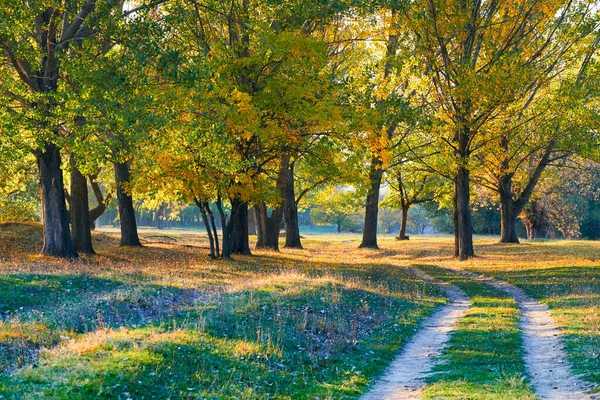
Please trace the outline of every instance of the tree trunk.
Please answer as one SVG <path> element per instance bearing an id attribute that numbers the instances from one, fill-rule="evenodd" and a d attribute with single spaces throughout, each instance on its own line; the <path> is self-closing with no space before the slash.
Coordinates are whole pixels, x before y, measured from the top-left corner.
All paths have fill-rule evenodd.
<path id="1" fill-rule="evenodd" d="M 458 219 L 459 221 L 458 213 L 457 190 L 456 178 L 454 182 L 453 195 L 453 224 L 454 246 L 454 257 L 458 258 L 460 254 L 460 239 L 458 227 Z"/>
<path id="2" fill-rule="evenodd" d="M 90 177 L 90 184 L 92 188 L 98 204 L 95 208 L 89 211 L 90 224 L 91 230 L 95 230 L 95 223 L 98 218 L 106 211 L 106 204 L 109 200 L 111 196 L 110 193 L 105 200 L 99 185 L 95 181 L 95 177 Z"/>
<path id="3" fill-rule="evenodd" d="M 407 220 L 408 216 L 409 206 L 403 206 L 402 209 L 402 216 L 401 225 L 399 233 L 398 240 L 407 240 L 406 233 Z"/>
<path id="4" fill-rule="evenodd" d="M 299 230 L 298 211 L 295 195 L 294 168 L 294 163 L 290 161 L 289 166 L 285 171 L 283 178 L 284 178 L 283 209 L 283 213 L 286 230 L 286 239 L 284 247 L 302 249 L 301 238 Z"/>
<path id="5" fill-rule="evenodd" d="M 72 234 L 75 250 L 82 253 L 91 254 L 95 254 L 92 243 L 90 214 L 88 196 L 87 181 L 85 177 L 78 169 L 76 163 L 75 156 L 71 155 L 70 161 L 71 169 L 71 192 L 70 213 Z"/>
<path id="6" fill-rule="evenodd" d="M 59 257 L 74 258 L 78 257 L 73 244 L 69 229 L 69 219 L 66 205 L 64 189 L 63 176 L 61 165 L 60 149 L 55 145 L 51 143 L 44 143 L 42 150 L 38 150 L 36 154 L 39 172 L 40 193 L 42 209 L 42 215 L 44 227 L 44 241 L 42 250 L 42 254 Z"/>
<path id="7" fill-rule="evenodd" d="M 230 258 L 232 254 L 251 255 L 248 238 L 248 204 L 237 198 L 231 199 L 231 215 L 227 224 L 225 231 L 223 243 L 223 258 Z"/>
<path id="8" fill-rule="evenodd" d="M 238 208 L 237 217 L 235 221 L 235 228 L 233 234 L 233 239 L 232 254 L 251 255 L 249 244 L 248 229 L 248 204 L 240 201 Z"/>
<path id="9" fill-rule="evenodd" d="M 218 257 L 222 255 L 220 251 L 219 241 L 218 236 L 217 229 L 215 221 L 214 214 L 211 209 L 210 206 L 209 202 L 205 202 L 207 211 L 212 229 L 213 233 L 215 246 L 216 256 Z"/>
<path id="10" fill-rule="evenodd" d="M 339 217 L 336 221 L 337 229 L 337 233 L 341 233 L 342 231 L 342 221 Z"/>
<path id="11" fill-rule="evenodd" d="M 459 251 L 459 260 L 465 260 L 474 257 L 472 218 L 470 204 L 470 172 L 466 167 L 460 166 L 458 172 L 456 182 L 457 207 L 458 221 Z"/>
<path id="12" fill-rule="evenodd" d="M 121 163 L 114 163 L 115 178 L 117 186 L 117 196 L 120 219 L 121 235 L 121 246 L 142 246 L 138 236 L 136 219 L 133 204 L 133 200 L 129 190 L 130 174 L 128 162 L 123 162 Z"/>
<path id="13" fill-rule="evenodd" d="M 258 230 L 256 214 L 254 211 L 254 206 L 252 211 L 248 213 L 248 224 L 249 234 L 252 235 L 258 235 Z"/>
<path id="14" fill-rule="evenodd" d="M 538 201 L 534 201 L 524 208 L 521 217 L 526 227 L 528 240 L 532 240 L 540 238 L 545 238 L 548 236 L 549 226 L 547 219 L 546 212 L 543 206 Z"/>
<path id="15" fill-rule="evenodd" d="M 279 236 L 282 218 L 283 218 L 283 209 L 279 207 L 273 210 L 271 216 L 268 216 L 266 203 L 262 202 L 254 209 L 256 210 L 255 214 L 257 218 L 260 235 L 256 247 L 259 248 L 279 250 Z"/>
<path id="16" fill-rule="evenodd" d="M 381 168 L 382 164 L 378 157 L 374 157 L 371 164 L 370 175 L 370 189 L 366 198 L 365 217 L 363 236 L 361 244 L 358 248 L 367 248 L 378 249 L 377 237 L 378 208 L 380 187 L 383 174 L 383 170 Z"/>
<path id="17" fill-rule="evenodd" d="M 267 241 L 266 237 L 267 233 L 267 218 L 265 217 L 266 211 L 262 209 L 266 207 L 263 201 L 262 203 L 253 206 L 253 213 L 255 217 L 257 233 L 257 239 L 256 248 L 263 248 Z"/>
<path id="18" fill-rule="evenodd" d="M 156 218 L 156 223 L 157 229 L 161 230 L 165 228 L 166 216 L 166 204 L 162 203 L 156 213 L 157 219 Z"/>
<path id="19" fill-rule="evenodd" d="M 205 203 L 199 200 L 194 201 L 200 210 L 202 216 L 202 220 L 206 230 L 209 241 L 210 252 L 209 256 L 213 259 L 217 258 L 215 254 L 215 239 L 213 236 L 210 225 L 208 219 Z"/>
<path id="20" fill-rule="evenodd" d="M 500 179 L 499 185 L 501 220 L 501 236 L 500 243 L 519 243 L 516 226 L 518 214 L 520 210 L 516 210 L 515 202 L 513 198 L 512 187 L 512 176 L 506 175 Z"/>
<path id="21" fill-rule="evenodd" d="M 216 205 L 220 216 L 220 221 L 222 233 L 222 251 L 221 256 L 224 256 L 225 248 L 226 233 L 227 223 L 227 216 L 224 211 L 222 201 L 220 194 L 218 194 L 217 197 Z"/>

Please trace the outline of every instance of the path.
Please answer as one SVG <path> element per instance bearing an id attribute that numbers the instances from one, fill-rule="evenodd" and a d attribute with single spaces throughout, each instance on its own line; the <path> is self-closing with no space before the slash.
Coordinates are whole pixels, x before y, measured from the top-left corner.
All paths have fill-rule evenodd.
<path id="1" fill-rule="evenodd" d="M 450 301 L 434 313 L 408 342 L 398 357 L 392 362 L 384 376 L 377 381 L 370 391 L 363 396 L 362 400 L 392 400 L 417 399 L 424 384 L 423 380 L 431 370 L 438 356 L 448 340 L 458 320 L 466 314 L 470 306 L 469 297 L 457 286 L 435 280 L 419 269 L 411 271 L 418 277 L 435 283 L 446 293 Z"/>
<path id="2" fill-rule="evenodd" d="M 600 399 L 599 394 L 593 395 L 584 393 L 594 386 L 580 379 L 571 372 L 565 351 L 559 338 L 561 333 L 556 324 L 547 305 L 533 299 L 526 294 L 522 289 L 496 279 L 460 270 L 454 270 L 465 276 L 482 281 L 508 294 L 515 299 L 521 312 L 520 325 L 523 335 L 523 343 L 526 368 L 536 393 L 541 399 L 556 400 L 573 400 Z"/>

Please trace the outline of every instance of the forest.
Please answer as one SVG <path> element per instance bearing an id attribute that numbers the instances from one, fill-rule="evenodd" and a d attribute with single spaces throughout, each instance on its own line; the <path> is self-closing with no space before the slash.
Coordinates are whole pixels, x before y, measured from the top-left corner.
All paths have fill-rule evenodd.
<path id="1" fill-rule="evenodd" d="M 1 0 L 0 13 L 0 398 L 321 398 L 419 398 L 408 394 L 392 397 L 378 381 L 388 367 L 425 398 L 591 398 L 600 381 L 599 305 L 600 205 L 600 2 L 593 0 Z M 559 339 L 531 338 L 527 323 L 532 302 L 542 308 L 548 321 L 556 321 L 561 348 L 546 369 L 569 364 L 561 376 L 538 376 L 528 355 L 557 345 Z M 505 347 L 510 360 L 476 359 L 492 372 L 474 376 L 455 348 L 476 344 Z M 436 371 L 437 378 L 415 378 L 400 357 L 420 362 L 410 351 L 417 330 L 447 361 L 412 366 L 413 371 Z M 427 331 L 427 318 L 449 326 L 446 337 Z M 470 331 L 469 318 L 491 327 L 487 334 Z M 200 366 L 162 374 L 169 357 L 169 371 L 181 362 Z M 556 382 L 567 382 L 572 389 L 551 391 Z M 210 373 L 222 369 L 232 371 L 228 380 Z M 308 352 L 305 358 L 289 353 L 296 347 Z M 147 377 L 145 367 L 156 362 L 154 375 Z M 75 373 L 62 370 L 61 363 L 77 366 Z M 567 300 L 582 314 L 568 314 Z M 217 361 L 219 352 L 237 359 Z"/>

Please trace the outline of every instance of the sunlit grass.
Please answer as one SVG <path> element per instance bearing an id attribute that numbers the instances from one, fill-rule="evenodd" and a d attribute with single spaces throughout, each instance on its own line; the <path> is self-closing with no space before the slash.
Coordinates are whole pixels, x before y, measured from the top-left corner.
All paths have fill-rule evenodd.
<path id="1" fill-rule="evenodd" d="M 568 353 L 577 370 L 593 382 L 600 382 L 598 299 L 600 243 L 580 241 L 558 242 L 529 242 L 518 245 L 500 245 L 495 238 L 476 238 L 476 259 L 461 263 L 452 258 L 453 241 L 450 237 L 411 237 L 411 241 L 398 241 L 386 236 L 380 238 L 380 250 L 358 250 L 360 235 L 305 235 L 304 250 L 254 251 L 254 257 L 235 257 L 235 261 L 209 261 L 205 236 L 189 231 L 142 231 L 143 248 L 120 248 L 116 232 L 96 232 L 93 241 L 98 254 L 73 262 L 38 256 L 41 240 L 39 224 L 0 226 L 0 362 L 5 372 L 0 375 L 0 395 L 4 398 L 50 398 L 215 398 L 356 398 L 384 369 L 421 322 L 444 299 L 439 289 L 408 274 L 405 267 L 419 265 L 476 270 L 511 281 L 551 305 L 566 334 Z M 474 310 L 460 325 L 464 335 L 457 334 L 447 356 L 457 373 L 440 370 L 440 381 L 427 390 L 440 396 L 488 394 L 491 398 L 526 398 L 531 395 L 520 368 L 502 364 L 518 355 L 513 351 L 500 361 L 488 356 L 503 351 L 503 345 L 515 350 L 515 303 L 493 290 L 469 283 L 464 289 L 474 296 Z M 466 376 L 468 360 L 479 358 L 483 375 L 474 380 Z"/>
<path id="2" fill-rule="evenodd" d="M 6 314 L 4 331 L 13 334 L 26 331 L 27 324 L 35 324 L 49 335 L 31 338 L 35 344 L 29 358 L 16 362 L 16 352 L 6 354 L 7 373 L 0 375 L 0 395 L 4 398 L 56 399 L 89 398 L 307 398 L 355 398 L 381 373 L 424 318 L 444 301 L 442 293 L 434 286 L 408 274 L 406 268 L 383 263 L 362 252 L 340 257 L 339 248 L 319 243 L 309 250 L 274 252 L 256 252 L 255 257 L 238 257 L 232 262 L 208 260 L 206 242 L 192 234 L 182 234 L 167 243 L 155 243 L 156 236 L 145 240 L 147 246 L 140 249 L 120 249 L 114 236 L 103 233 L 94 236 L 98 255 L 71 262 L 36 256 L 33 249 L 0 253 L 6 260 L 0 285 L 0 311 Z M 23 340 L 24 333 L 15 339 L 5 339 L 3 346 L 23 352 L 28 349 Z"/>
<path id="3" fill-rule="evenodd" d="M 428 398 L 510 399 L 536 399 L 533 391 L 527 382 L 523 357 L 521 333 L 518 326 L 520 312 L 515 301 L 507 295 L 485 284 L 455 274 L 448 270 L 434 267 L 420 267 L 432 276 L 454 284 L 463 289 L 471 298 L 472 306 L 465 317 L 458 322 L 456 329 L 441 357 L 442 362 L 434 369 L 434 373 L 424 391 L 424 396 Z"/>

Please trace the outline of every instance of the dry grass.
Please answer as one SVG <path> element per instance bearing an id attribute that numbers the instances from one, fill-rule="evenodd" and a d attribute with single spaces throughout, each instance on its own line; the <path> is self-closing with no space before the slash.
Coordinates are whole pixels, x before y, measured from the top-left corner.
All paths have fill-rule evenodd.
<path id="1" fill-rule="evenodd" d="M 527 242 L 520 245 L 501 245 L 492 238 L 476 239 L 477 258 L 461 263 L 452 258 L 452 239 L 444 237 L 411 237 L 411 241 L 399 242 L 388 236 L 380 240 L 381 250 L 358 250 L 359 235 L 314 235 L 304 239 L 305 250 L 255 251 L 254 257 L 236 257 L 234 261 L 211 261 L 208 257 L 208 244 L 203 235 L 186 231 L 142 231 L 143 248 L 120 248 L 116 231 L 94 232 L 94 244 L 98 254 L 72 262 L 40 256 L 41 226 L 34 224 L 0 224 L 0 367 L 17 374 L 0 375 L 0 398 L 19 398 L 25 390 L 34 394 L 29 398 L 115 398 L 126 396 L 201 398 L 215 396 L 226 398 L 355 398 L 383 369 L 421 321 L 443 298 L 437 289 L 408 274 L 405 267 L 427 265 L 448 268 L 464 268 L 500 277 L 520 286 L 551 306 L 565 331 L 570 358 L 594 382 L 600 383 L 600 352 L 599 288 L 600 242 Z M 192 365 L 179 371 L 177 366 Z"/>

